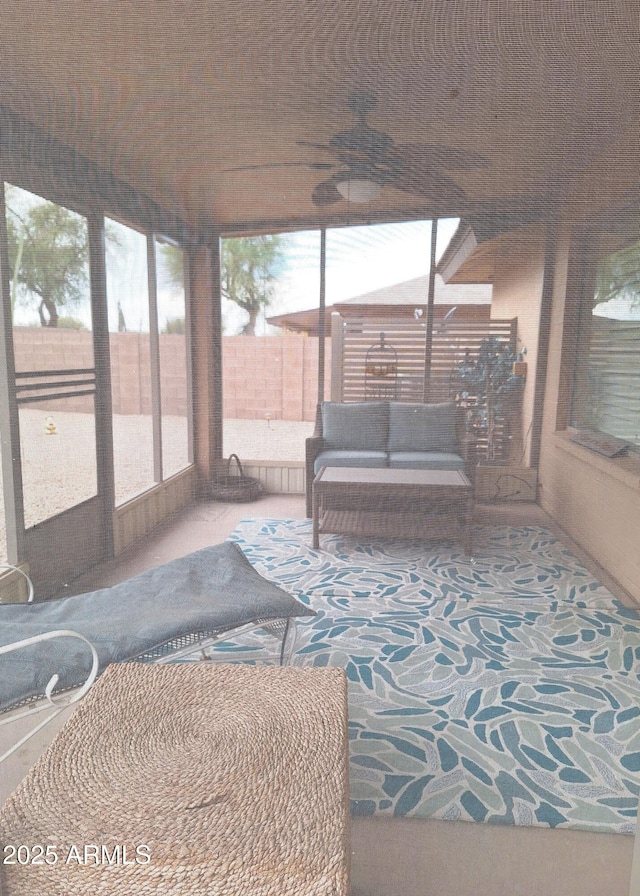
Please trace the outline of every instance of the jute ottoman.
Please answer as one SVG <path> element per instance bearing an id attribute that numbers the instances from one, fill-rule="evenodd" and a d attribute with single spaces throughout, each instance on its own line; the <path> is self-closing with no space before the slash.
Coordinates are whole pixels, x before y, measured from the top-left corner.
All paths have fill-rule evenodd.
<path id="1" fill-rule="evenodd" d="M 124 664 L 109 667 L 0 812 L 0 847 L 3 851 L 2 896 L 37 893 L 43 896 L 166 894 L 261 896 L 340 896 L 348 894 L 349 863 L 346 682 L 342 670 L 265 666 L 179 664 L 167 666 Z"/>

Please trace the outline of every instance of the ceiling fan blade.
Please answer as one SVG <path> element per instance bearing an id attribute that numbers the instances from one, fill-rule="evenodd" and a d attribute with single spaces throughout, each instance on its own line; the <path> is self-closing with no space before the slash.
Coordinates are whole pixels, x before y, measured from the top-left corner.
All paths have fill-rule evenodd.
<path id="1" fill-rule="evenodd" d="M 371 128 L 364 124 L 360 124 L 354 128 L 334 134 L 329 141 L 329 147 L 337 152 L 362 154 L 372 160 L 379 161 L 385 159 L 394 147 L 393 139 L 384 132 Z"/>
<path id="2" fill-rule="evenodd" d="M 332 163 L 312 162 L 302 162 L 290 161 L 292 162 L 266 163 L 234 167 L 223 170 L 225 173 L 230 172 L 246 171 L 268 169 L 290 168 L 299 167 L 308 168 L 314 170 L 327 171 L 335 167 Z"/>
<path id="3" fill-rule="evenodd" d="M 405 144 L 395 146 L 388 155 L 388 161 L 392 164 L 426 172 L 433 167 L 451 170 L 466 170 L 489 167 L 490 163 L 484 156 L 474 152 L 441 145 L 419 144 Z"/>
<path id="4" fill-rule="evenodd" d="M 420 175 L 412 171 L 396 170 L 388 173 L 385 179 L 386 183 L 398 189 L 432 201 L 438 204 L 446 204 L 452 207 L 462 205 L 467 201 L 467 197 L 463 189 L 451 178 L 435 170 L 431 170 L 428 174 Z"/>
<path id="5" fill-rule="evenodd" d="M 342 200 L 342 196 L 336 188 L 334 178 L 320 182 L 314 189 L 312 195 L 312 200 L 315 205 L 319 207 L 324 207 L 335 203 Z"/>
<path id="6" fill-rule="evenodd" d="M 359 164 L 377 164 L 378 160 L 376 155 L 370 151 L 366 147 L 356 146 L 348 148 L 343 146 L 318 143 L 309 141 L 296 141 L 297 145 L 315 149 L 331 155 L 339 162 L 344 165 Z M 330 167 L 329 163 L 318 163 L 319 166 L 325 164 Z"/>
<path id="7" fill-rule="evenodd" d="M 296 140 L 296 145 L 317 149 L 334 154 L 334 149 L 330 146 L 326 144 L 321 143 L 312 141 L 300 140 Z"/>

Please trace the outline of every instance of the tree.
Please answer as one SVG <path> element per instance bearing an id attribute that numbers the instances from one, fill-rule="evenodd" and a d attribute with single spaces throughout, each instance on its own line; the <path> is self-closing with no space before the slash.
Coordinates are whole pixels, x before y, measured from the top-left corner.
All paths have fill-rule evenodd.
<path id="1" fill-rule="evenodd" d="M 180 288 L 184 287 L 184 256 L 182 248 L 167 242 L 159 242 L 158 247 L 160 251 L 158 263 L 159 268 L 162 273 L 162 277 L 166 283 L 172 286 Z"/>
<path id="2" fill-rule="evenodd" d="M 72 308 L 86 299 L 88 279 L 88 238 L 86 224 L 83 218 L 67 209 L 44 200 L 31 204 L 19 203 L 18 194 L 7 188 L 7 225 L 10 266 L 12 274 L 12 294 L 14 301 L 36 302 L 42 326 L 58 327 L 61 309 Z"/>
<path id="3" fill-rule="evenodd" d="M 236 304 L 248 313 L 249 318 L 242 331 L 246 335 L 255 335 L 256 323 L 260 310 L 269 306 L 273 292 L 273 285 L 282 263 L 282 241 L 280 236 L 275 234 L 252 237 L 229 238 L 222 241 L 222 255 L 221 290 L 223 296 Z M 163 244 L 161 248 L 162 252 L 164 275 L 168 282 L 178 285 L 183 283 L 183 260 L 182 251 L 169 244 Z"/>
<path id="4" fill-rule="evenodd" d="M 274 234 L 251 237 L 243 237 L 224 240 L 222 250 L 222 272 L 221 281 L 222 295 L 235 303 L 249 314 L 249 318 L 242 331 L 246 335 L 255 335 L 256 322 L 259 312 L 270 304 L 273 292 L 273 286 L 281 260 L 281 236 Z"/>
<path id="5" fill-rule="evenodd" d="M 599 263 L 597 270 L 594 294 L 594 306 L 615 299 L 624 300 L 630 308 L 638 308 L 640 304 L 640 241 L 634 243 L 611 253 Z"/>
<path id="6" fill-rule="evenodd" d="M 162 330 L 162 334 L 177 335 L 184 335 L 186 330 L 186 324 L 185 317 L 175 317 L 167 320 Z"/>

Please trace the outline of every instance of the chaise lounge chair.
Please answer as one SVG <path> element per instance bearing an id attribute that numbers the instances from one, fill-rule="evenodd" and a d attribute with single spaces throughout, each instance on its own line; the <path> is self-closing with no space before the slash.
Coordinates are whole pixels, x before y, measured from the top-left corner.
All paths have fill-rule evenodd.
<path id="1" fill-rule="evenodd" d="M 51 705 L 57 709 L 50 718 L 71 702 L 81 698 L 98 675 L 111 663 L 135 661 L 166 663 L 198 653 L 207 659 L 207 649 L 232 631 L 236 634 L 262 627 L 280 640 L 279 663 L 288 663 L 295 645 L 295 617 L 314 616 L 315 612 L 257 573 L 235 543 L 227 542 L 198 551 L 145 572 L 116 586 L 70 597 L 37 602 L 0 605 L 0 703 L 1 725 L 18 709 L 20 716 Z M 74 695 L 60 693 L 79 689 Z"/>

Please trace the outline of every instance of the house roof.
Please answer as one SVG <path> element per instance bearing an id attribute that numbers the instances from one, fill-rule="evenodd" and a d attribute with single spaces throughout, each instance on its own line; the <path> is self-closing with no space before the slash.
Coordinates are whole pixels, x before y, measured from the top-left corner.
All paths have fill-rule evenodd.
<path id="1" fill-rule="evenodd" d="M 352 297 L 336 304 L 337 308 L 353 305 L 390 305 L 414 308 L 419 305 L 427 305 L 429 275 L 425 275 Z M 478 284 L 446 285 L 441 276 L 437 273 L 434 284 L 434 305 L 479 305 L 491 303 L 492 289 L 490 285 Z"/>
<path id="2" fill-rule="evenodd" d="M 196 227 L 239 231 L 431 217 L 436 214 L 491 219 L 498 228 L 554 215 L 557 203 L 575 217 L 606 201 L 614 203 L 640 184 L 640 19 L 637 0 L 600 0 L 586 3 L 548 2 L 417 0 L 291 2 L 287 0 L 216 2 L 209 0 L 137 0 L 133 3 L 21 0 L 20 4 L 1 0 L 2 103 Z M 353 91 L 369 91 L 378 102 L 367 117 L 368 125 L 409 149 L 402 172 L 411 187 L 407 192 L 386 183 L 380 197 L 366 206 L 340 201 L 320 208 L 310 199 L 317 184 L 336 172 L 339 159 L 326 148 L 333 135 L 355 125 L 347 100 Z M 439 167 L 442 146 L 483 155 L 487 167 Z M 451 176 L 467 196 L 442 203 L 430 195 L 433 176 Z"/>
<path id="3" fill-rule="evenodd" d="M 416 308 L 426 308 L 428 293 L 428 274 L 352 297 L 327 307 L 326 312 L 326 328 L 329 333 L 331 313 L 338 312 L 344 316 L 350 313 L 357 313 L 370 316 L 413 315 Z M 470 284 L 446 286 L 440 275 L 436 275 L 434 286 L 434 304 L 437 310 L 436 317 L 442 317 L 453 308 L 469 306 L 480 309 L 490 308 L 492 290 L 491 286 Z M 319 308 L 300 311 L 271 316 L 266 319 L 272 325 L 292 330 L 313 333 L 318 331 Z"/>

